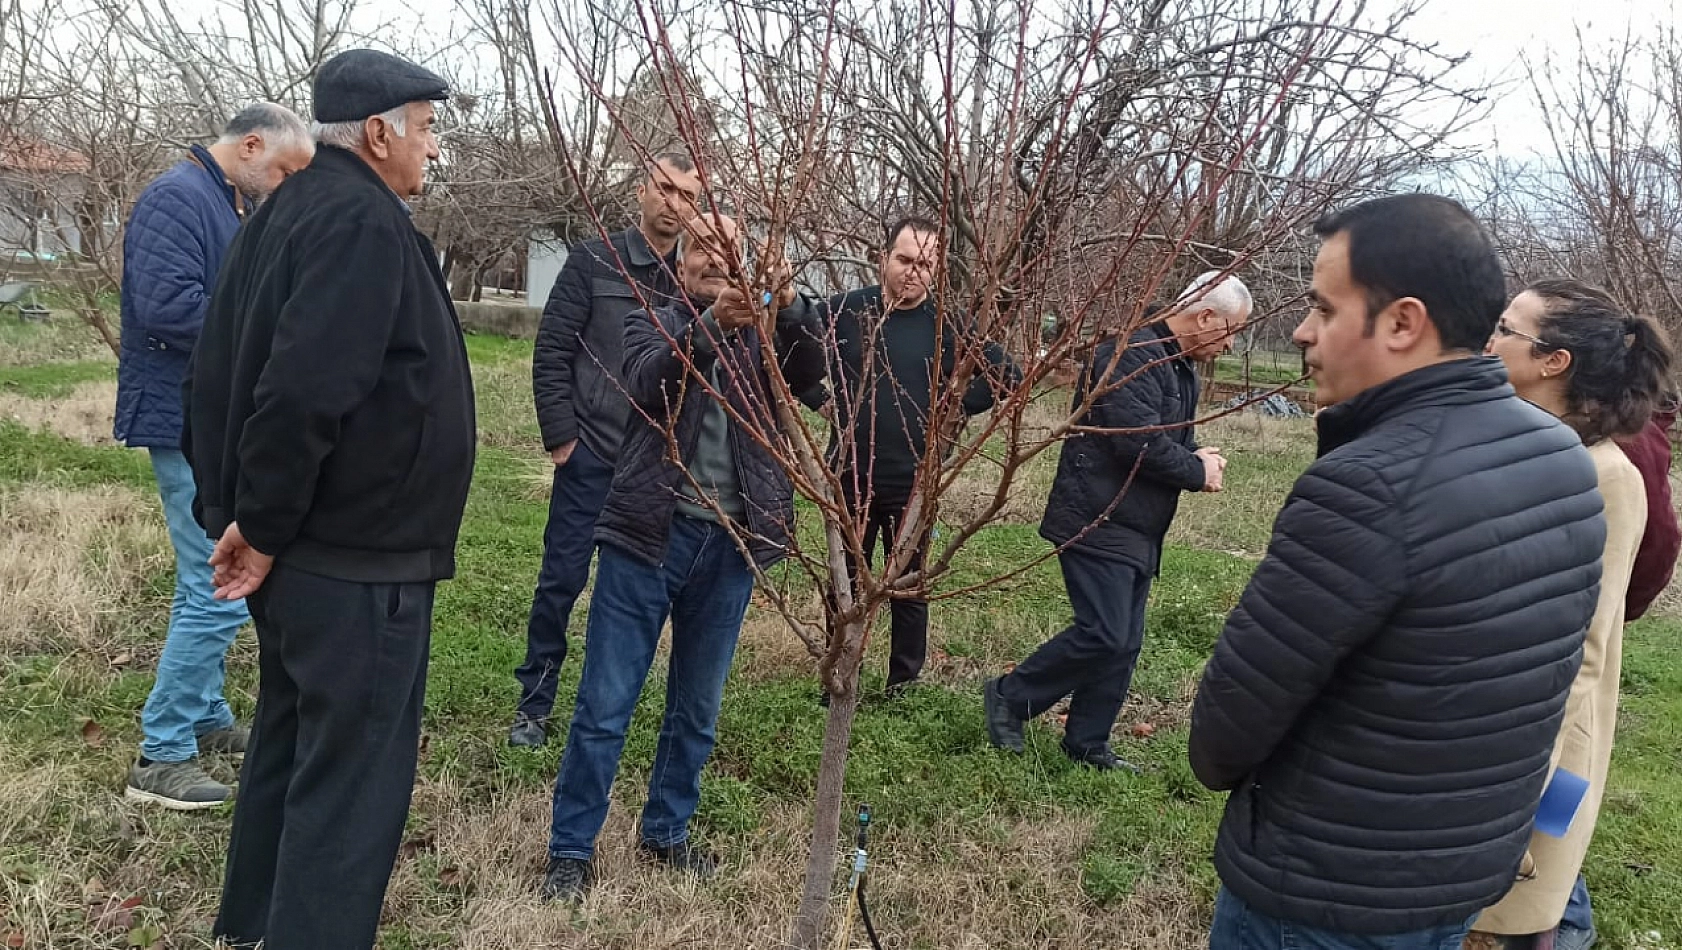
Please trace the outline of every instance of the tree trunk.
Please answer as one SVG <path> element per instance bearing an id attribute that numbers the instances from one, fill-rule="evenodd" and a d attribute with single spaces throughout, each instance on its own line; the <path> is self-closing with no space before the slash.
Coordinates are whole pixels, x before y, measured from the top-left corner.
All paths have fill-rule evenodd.
<path id="1" fill-rule="evenodd" d="M 852 727 L 859 700 L 859 662 L 850 663 L 842 678 L 847 687 L 845 695 L 831 696 L 821 754 L 814 807 L 813 828 L 800 903 L 791 925 L 787 944 L 795 950 L 819 950 L 832 889 L 837 861 L 840 819 L 843 802 L 843 787 Z M 844 628 L 837 633 L 842 636 L 857 635 L 856 631 Z"/>

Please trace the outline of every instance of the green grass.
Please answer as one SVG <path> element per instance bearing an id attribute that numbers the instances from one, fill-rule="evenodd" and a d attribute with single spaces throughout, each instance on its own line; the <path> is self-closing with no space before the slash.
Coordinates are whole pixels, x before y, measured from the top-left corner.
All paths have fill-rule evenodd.
<path id="1" fill-rule="evenodd" d="M 53 398 L 69 395 L 78 385 L 88 382 L 115 380 L 116 364 L 106 361 L 81 361 L 48 363 L 29 366 L 0 367 L 0 393 L 11 393 L 30 398 Z"/>
<path id="2" fill-rule="evenodd" d="M 10 311 L 0 318 L 0 367 L 33 367 L 43 363 L 69 361 L 102 361 L 115 363 L 115 356 L 95 331 L 70 310 L 55 310 L 50 320 L 43 322 L 19 322 Z M 114 309 L 107 314 L 114 323 L 116 316 Z"/>
<path id="3" fill-rule="evenodd" d="M 1197 784 L 1186 762 L 1185 707 L 1199 670 L 1266 541 L 1273 513 L 1314 450 L 1306 424 L 1243 419 L 1210 427 L 1201 437 L 1231 457 L 1226 493 L 1187 496 L 1150 603 L 1145 650 L 1115 744 L 1145 771 L 1135 779 L 1078 769 L 1061 756 L 1054 722 L 1032 723 L 1027 755 L 1004 755 L 986 744 L 977 687 L 1070 620 L 1055 562 L 1048 560 L 1001 587 L 934 605 L 930 686 L 894 704 L 868 700 L 859 711 L 845 791 L 849 809 L 867 801 L 874 811 L 873 916 L 893 947 L 1139 944 L 1195 947 L 1217 884 L 1208 857 L 1224 799 Z M 694 891 L 610 853 L 605 877 L 617 896 L 578 916 L 530 904 L 529 892 L 543 851 L 547 798 L 562 746 L 512 751 L 503 742 L 546 515 L 545 468 L 529 411 L 529 343 L 471 336 L 484 440 L 458 552 L 459 578 L 439 588 L 425 722 L 427 741 L 410 833 L 417 854 L 399 864 L 381 947 L 420 947 L 475 946 L 638 947 L 681 929 L 695 946 L 769 945 L 792 901 L 823 726 L 811 669 L 773 622 L 755 616 L 726 696 L 715 757 L 708 770 L 695 832 L 731 861 L 720 880 Z M 21 927 L 42 947 L 118 947 L 124 936 L 94 933 L 83 894 L 91 878 L 112 892 L 137 894 L 172 946 L 202 946 L 219 884 L 227 814 L 187 817 L 134 809 L 115 800 L 136 743 L 169 590 L 168 572 L 142 572 L 110 611 L 122 615 L 94 648 L 53 654 L 0 649 L 0 798 L 0 932 Z M 1661 616 L 1633 626 L 1626 641 L 1623 714 L 1610 794 L 1587 868 L 1606 947 L 1634 947 L 1631 935 L 1651 931 L 1682 941 L 1682 816 L 1682 623 Z M 113 484 L 152 490 L 144 454 L 86 446 L 0 422 L 0 492 L 42 484 L 72 492 Z M 628 738 L 614 814 L 633 821 L 648 776 L 664 694 L 663 661 L 651 676 Z M 1032 523 L 986 529 L 956 562 L 948 589 L 975 583 L 1045 553 Z M 254 649 L 245 637 L 229 658 L 229 698 L 247 715 L 255 690 Z M 584 606 L 573 614 L 574 654 L 562 668 L 559 709 L 563 721 L 577 686 Z M 866 690 L 879 692 L 884 661 L 878 645 L 867 662 Z M 625 823 L 611 826 L 603 847 L 624 848 Z M 484 937 L 504 917 L 517 936 Z M 99 742 L 84 740 L 86 721 L 99 724 Z M 1127 731 L 1136 722 L 1155 727 L 1147 739 Z"/>
<path id="4" fill-rule="evenodd" d="M 1295 352 L 1281 353 L 1264 350 L 1255 350 L 1248 354 L 1241 352 L 1232 352 L 1217 358 L 1213 377 L 1219 381 L 1249 384 L 1268 387 L 1294 382 L 1302 376 L 1301 356 Z"/>

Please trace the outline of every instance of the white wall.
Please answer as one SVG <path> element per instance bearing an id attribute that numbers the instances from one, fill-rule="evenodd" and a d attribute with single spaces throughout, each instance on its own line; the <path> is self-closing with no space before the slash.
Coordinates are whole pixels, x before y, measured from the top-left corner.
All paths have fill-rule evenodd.
<path id="1" fill-rule="evenodd" d="M 529 238 L 526 280 L 527 306 L 542 309 L 561 270 L 568 252 L 568 247 L 545 232 L 536 232 Z"/>

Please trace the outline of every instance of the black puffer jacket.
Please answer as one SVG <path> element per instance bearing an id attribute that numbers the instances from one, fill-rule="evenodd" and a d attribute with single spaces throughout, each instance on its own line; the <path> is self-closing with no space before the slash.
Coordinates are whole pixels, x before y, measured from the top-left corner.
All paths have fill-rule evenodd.
<path id="1" fill-rule="evenodd" d="M 1500 898 L 1516 879 L 1598 590 L 1605 527 L 1594 465 L 1571 429 L 1515 396 L 1498 359 L 1476 358 L 1438 364 L 1390 381 L 1320 414 L 1320 458 L 1300 477 L 1277 519 L 1268 551 L 1227 623 L 1195 697 L 1189 750 L 1192 767 L 1205 785 L 1232 790 L 1216 844 L 1215 863 L 1225 886 L 1263 914 L 1344 932 L 1389 935 L 1463 921 Z"/>
<path id="2" fill-rule="evenodd" d="M 1182 491 L 1200 491 L 1205 483 L 1204 463 L 1197 457 L 1192 425 L 1200 392 L 1196 372 L 1165 325 L 1158 323 L 1137 331 L 1118 355 L 1118 341 L 1112 339 L 1096 347 L 1074 396 L 1074 406 L 1082 404 L 1100 374 L 1105 375 L 1111 388 L 1097 399 L 1081 421 L 1084 426 L 1135 431 L 1118 434 L 1076 434 L 1065 441 L 1039 533 L 1048 540 L 1085 553 L 1122 560 L 1142 571 L 1156 572 L 1164 536 L 1175 514 Z"/>
<path id="3" fill-rule="evenodd" d="M 574 246 L 556 280 L 542 314 L 533 356 L 533 390 L 537 417 L 546 452 L 579 438 L 601 459 L 616 459 L 631 410 L 618 376 L 628 313 L 667 306 L 676 292 L 674 259 L 659 257 L 636 227 L 611 235 L 611 240 L 591 239 Z"/>
<path id="4" fill-rule="evenodd" d="M 670 457 L 665 427 L 669 421 L 683 459 L 692 458 L 699 438 L 708 394 L 674 349 L 673 342 L 690 354 L 695 373 L 710 374 L 715 361 L 722 361 L 718 378 L 731 407 L 759 431 L 776 437 L 779 430 L 757 329 L 749 328 L 697 348 L 694 336 L 707 332 L 687 300 L 670 307 L 626 317 L 623 378 L 634 403 L 608 497 L 596 526 L 595 537 L 656 565 L 664 558 L 683 473 Z M 730 444 L 744 501 L 755 561 L 763 568 L 783 558 L 793 533 L 793 487 L 770 455 L 732 418 L 729 429 Z M 823 388 L 825 360 L 816 310 L 807 299 L 801 298 L 777 315 L 774 342 L 783 377 L 792 391 L 815 407 L 828 398 Z"/>

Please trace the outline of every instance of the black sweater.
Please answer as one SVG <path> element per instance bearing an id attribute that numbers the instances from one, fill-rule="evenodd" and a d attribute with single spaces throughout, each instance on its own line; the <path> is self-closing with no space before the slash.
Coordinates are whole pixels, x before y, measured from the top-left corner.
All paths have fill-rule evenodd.
<path id="1" fill-rule="evenodd" d="M 188 420 L 183 442 L 198 484 L 196 512 L 210 536 L 219 536 L 233 520 L 254 548 L 311 573 L 358 582 L 412 582 L 449 578 L 475 456 L 474 396 L 463 338 L 431 243 L 414 228 L 403 202 L 354 153 L 323 146 L 309 167 L 287 181 L 237 235 L 214 293 L 183 392 Z"/>
<path id="2" fill-rule="evenodd" d="M 931 297 L 915 307 L 885 314 L 881 286 L 873 286 L 833 297 L 829 303 L 830 332 L 834 333 L 830 372 L 836 398 L 836 423 L 841 432 L 850 432 L 850 442 L 836 442 L 833 461 L 850 493 L 897 497 L 909 495 L 917 466 L 927 448 L 927 427 L 932 398 L 955 382 L 952 378 L 964 348 L 980 347 L 979 368 L 964 383 L 962 410 L 967 416 L 985 412 L 993 406 L 996 393 L 1013 387 L 1020 374 L 1000 345 L 982 339 L 968 316 L 948 310 L 942 315 Z M 937 350 L 940 356 L 938 377 L 933 374 Z M 866 354 L 866 346 L 874 342 L 874 353 Z"/>

